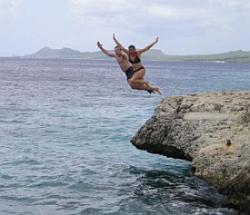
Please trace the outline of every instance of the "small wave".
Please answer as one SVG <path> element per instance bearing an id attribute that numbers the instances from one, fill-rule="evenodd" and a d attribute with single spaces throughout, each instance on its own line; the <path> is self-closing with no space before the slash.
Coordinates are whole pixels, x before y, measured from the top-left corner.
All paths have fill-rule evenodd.
<path id="1" fill-rule="evenodd" d="M 67 186 L 68 184 L 63 182 L 57 181 L 40 181 L 42 182 L 37 182 L 27 186 L 27 187 L 34 188 L 38 188 L 53 187 L 58 187 Z"/>
<path id="2" fill-rule="evenodd" d="M 7 195 L 4 195 L 0 196 L 1 198 L 7 200 L 16 201 L 24 203 L 28 203 L 30 204 L 36 201 L 34 200 L 36 199 L 34 199 L 30 197 L 22 196 L 18 195 L 20 196 L 16 196 L 12 195 L 14 196 L 9 195 L 5 196 Z"/>
<path id="3" fill-rule="evenodd" d="M 26 164 L 29 165 L 39 165 L 42 163 L 37 160 L 33 158 L 25 156 L 24 156 L 20 158 L 17 158 L 17 159 L 10 162 L 6 162 L 2 164 L 5 165 L 11 165 L 9 166 L 16 165 Z"/>
<path id="4" fill-rule="evenodd" d="M 3 179 L 8 180 L 15 178 L 17 176 L 13 176 L 5 174 L 0 173 L 0 177 Z"/>

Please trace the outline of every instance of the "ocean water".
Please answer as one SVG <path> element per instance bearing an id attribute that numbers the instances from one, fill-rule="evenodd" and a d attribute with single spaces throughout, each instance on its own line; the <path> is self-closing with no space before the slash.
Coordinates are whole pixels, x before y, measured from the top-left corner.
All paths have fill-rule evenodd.
<path id="1" fill-rule="evenodd" d="M 238 212 L 221 206 L 223 198 L 214 188 L 209 186 L 203 181 L 192 175 L 189 162 L 151 154 L 138 150 L 130 144 L 130 139 L 136 132 L 153 113 L 154 109 L 164 96 L 183 95 L 190 93 L 208 92 L 228 90 L 250 90 L 250 64 L 179 62 L 144 62 L 147 69 L 146 79 L 161 88 L 163 95 L 151 95 L 142 91 L 133 91 L 127 85 L 125 76 L 121 72 L 114 61 L 58 60 L 44 60 L 0 58 L 0 215 L 22 214 L 27 215 L 38 215 L 115 214 L 142 215 L 146 214 L 183 215 L 193 214 L 198 215 L 202 214 L 232 215 Z"/>

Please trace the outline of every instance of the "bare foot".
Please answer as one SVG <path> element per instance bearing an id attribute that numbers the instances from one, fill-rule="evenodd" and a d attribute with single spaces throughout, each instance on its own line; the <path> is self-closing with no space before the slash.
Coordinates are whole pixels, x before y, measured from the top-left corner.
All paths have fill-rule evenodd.
<path id="1" fill-rule="evenodd" d="M 155 92 L 151 89 L 147 89 L 149 90 L 145 90 L 150 94 Z"/>
<path id="2" fill-rule="evenodd" d="M 147 92 L 151 94 L 151 93 L 155 93 L 155 88 L 151 87 L 149 87 L 147 91 Z"/>
<path id="3" fill-rule="evenodd" d="M 153 90 L 161 95 L 160 88 L 153 88 Z"/>

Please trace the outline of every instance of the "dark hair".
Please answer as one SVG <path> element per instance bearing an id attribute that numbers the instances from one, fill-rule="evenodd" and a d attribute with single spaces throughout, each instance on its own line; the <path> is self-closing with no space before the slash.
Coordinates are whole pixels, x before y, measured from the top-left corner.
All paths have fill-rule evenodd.
<path id="1" fill-rule="evenodd" d="M 117 45 L 113 48 L 117 48 L 121 46 L 120 45 Z"/>
<path id="2" fill-rule="evenodd" d="M 127 48 L 131 49 L 135 49 L 137 48 L 133 45 L 129 45 L 129 47 Z"/>

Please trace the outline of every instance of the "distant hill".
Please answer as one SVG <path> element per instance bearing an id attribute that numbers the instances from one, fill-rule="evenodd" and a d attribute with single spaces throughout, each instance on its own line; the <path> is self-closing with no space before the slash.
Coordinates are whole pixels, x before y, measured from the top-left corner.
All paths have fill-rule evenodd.
<path id="1" fill-rule="evenodd" d="M 217 54 L 203 55 L 195 55 L 169 56 L 171 55 L 166 56 L 166 59 L 169 60 L 177 60 L 196 61 L 210 61 L 229 62 L 249 62 L 250 64 L 250 51 L 246 51 L 238 50 L 239 51 L 235 51 Z"/>
<path id="2" fill-rule="evenodd" d="M 48 47 L 45 47 L 30 55 L 26 55 L 25 57 L 36 58 L 43 58 L 52 59 L 56 58 L 63 59 L 88 59 L 99 58 L 103 58 L 103 54 L 100 52 L 80 52 L 80 51 L 68 48 L 56 49 L 52 49 Z"/>
<path id="3" fill-rule="evenodd" d="M 250 51 L 244 51 L 240 50 L 218 54 L 202 55 L 168 55 L 164 54 L 161 50 L 157 49 L 151 49 L 143 55 L 143 59 L 147 60 L 151 60 L 174 61 L 207 61 L 230 62 L 250 62 Z M 45 47 L 30 55 L 22 56 L 32 58 L 62 59 L 106 59 L 109 58 L 100 51 L 96 52 L 80 52 L 80 51 L 68 48 L 56 49 L 52 49 L 48 47 Z"/>
<path id="4" fill-rule="evenodd" d="M 68 48 L 56 49 L 52 49 L 48 47 L 45 47 L 32 54 L 24 56 L 24 57 L 35 58 L 45 58 L 49 59 L 53 58 L 66 59 L 107 59 L 108 57 L 100 51 L 94 52 L 82 52 Z M 164 58 L 166 55 L 160 50 L 152 49 L 143 55 L 145 59 L 150 59 L 155 60 Z"/>

